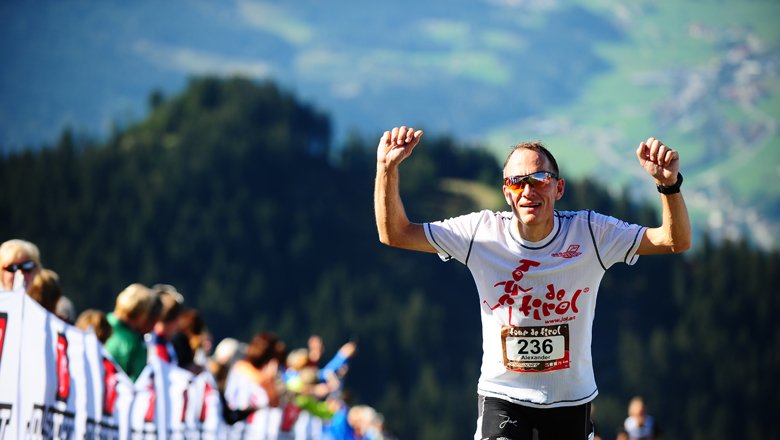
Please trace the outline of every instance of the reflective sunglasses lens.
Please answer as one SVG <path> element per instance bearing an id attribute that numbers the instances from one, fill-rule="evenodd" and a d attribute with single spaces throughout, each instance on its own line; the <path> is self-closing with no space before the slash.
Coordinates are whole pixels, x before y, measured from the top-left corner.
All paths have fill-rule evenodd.
<path id="1" fill-rule="evenodd" d="M 535 187 L 539 185 L 544 185 L 550 181 L 550 177 L 548 173 L 544 172 L 538 172 L 540 173 L 535 173 L 528 176 L 523 179 Z"/>
<path id="2" fill-rule="evenodd" d="M 538 172 L 525 176 L 513 176 L 505 178 L 504 184 L 511 190 L 516 192 L 521 191 L 529 184 L 535 188 L 544 186 L 551 181 L 552 175 L 547 172 Z"/>
<path id="3" fill-rule="evenodd" d="M 508 186 L 512 191 L 521 191 L 524 187 L 524 181 L 521 180 L 506 186 Z"/>
<path id="4" fill-rule="evenodd" d="M 4 270 L 9 272 L 14 273 L 19 270 L 21 270 L 24 272 L 29 272 L 35 269 L 36 263 L 32 261 L 28 261 L 23 263 L 15 263 L 4 267 Z"/>
<path id="5" fill-rule="evenodd" d="M 512 176 L 504 178 L 504 185 L 511 190 L 516 192 L 522 190 L 524 186 L 524 179 L 520 176 Z"/>

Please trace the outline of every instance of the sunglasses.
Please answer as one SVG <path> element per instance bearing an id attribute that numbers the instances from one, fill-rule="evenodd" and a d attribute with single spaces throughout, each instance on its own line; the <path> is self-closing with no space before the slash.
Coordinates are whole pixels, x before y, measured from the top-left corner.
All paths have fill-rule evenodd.
<path id="1" fill-rule="evenodd" d="M 3 268 L 4 270 L 9 272 L 14 273 L 19 270 L 21 270 L 24 272 L 30 272 L 34 270 L 38 265 L 33 261 L 27 261 L 22 263 L 16 263 L 8 265 Z"/>
<path id="2" fill-rule="evenodd" d="M 511 176 L 504 178 L 504 185 L 511 190 L 517 192 L 524 190 L 527 185 L 531 185 L 531 187 L 537 189 L 542 188 L 551 182 L 552 179 L 557 179 L 558 175 L 555 173 L 544 171 L 538 172 L 523 176 Z"/>

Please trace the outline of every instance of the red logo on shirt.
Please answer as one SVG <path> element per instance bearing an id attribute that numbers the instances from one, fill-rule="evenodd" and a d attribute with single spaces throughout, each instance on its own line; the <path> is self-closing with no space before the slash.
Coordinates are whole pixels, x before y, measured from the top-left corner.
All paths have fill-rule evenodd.
<path id="1" fill-rule="evenodd" d="M 536 320 L 544 320 L 548 322 L 563 322 L 575 319 L 577 316 L 565 316 L 570 310 L 575 315 L 580 312 L 576 302 L 581 294 L 589 292 L 589 288 L 578 289 L 567 299 L 565 289 L 555 289 L 554 284 L 548 284 L 544 299 L 537 297 L 532 293 L 528 294 L 534 287 L 524 288 L 518 284 L 527 271 L 542 264 L 533 260 L 521 259 L 512 274 L 512 280 L 497 282 L 494 287 L 503 286 L 504 294 L 499 298 L 497 304 L 491 305 L 486 299 L 481 302 L 492 311 L 504 306 L 508 311 L 508 322 L 511 326 L 513 310 L 516 310 L 526 317 L 532 317 Z M 576 252 L 580 245 L 572 245 L 566 253 L 566 258 L 571 258 L 582 253 Z M 516 299 L 520 302 L 516 306 Z"/>
<path id="2" fill-rule="evenodd" d="M 578 256 L 581 255 L 581 252 L 578 252 L 580 245 L 570 245 L 567 250 L 568 251 L 562 252 L 558 252 L 551 254 L 552 257 L 573 258 Z"/>

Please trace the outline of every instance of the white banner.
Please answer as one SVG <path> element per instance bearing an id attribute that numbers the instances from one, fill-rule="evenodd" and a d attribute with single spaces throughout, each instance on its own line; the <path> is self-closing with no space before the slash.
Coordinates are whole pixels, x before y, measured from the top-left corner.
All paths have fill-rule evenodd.
<path id="1" fill-rule="evenodd" d="M 24 294 L 19 292 L 10 292 L 4 293 L 0 292 L 0 440 L 12 440 L 20 438 L 19 431 L 19 394 L 20 390 L 19 371 L 20 366 L 19 355 L 22 350 L 21 345 L 22 339 L 21 335 L 22 329 L 21 323 L 22 319 L 22 301 Z"/>
<path id="2" fill-rule="evenodd" d="M 245 420 L 230 426 L 223 422 L 221 400 L 215 379 L 207 370 L 197 375 L 176 366 L 156 359 L 148 364 L 134 384 L 119 367 L 92 332 L 84 332 L 64 322 L 44 309 L 21 289 L 0 292 L 0 440 L 71 439 L 125 440 L 148 439 L 187 439 L 214 440 L 228 438 L 257 439 L 320 439 L 322 422 L 303 411 L 287 422 L 292 426 L 282 429 L 283 412 L 281 408 L 269 408 L 267 396 L 261 387 L 239 375 L 232 374 L 228 381 L 227 399 L 239 408 L 254 407 L 260 408 Z"/>

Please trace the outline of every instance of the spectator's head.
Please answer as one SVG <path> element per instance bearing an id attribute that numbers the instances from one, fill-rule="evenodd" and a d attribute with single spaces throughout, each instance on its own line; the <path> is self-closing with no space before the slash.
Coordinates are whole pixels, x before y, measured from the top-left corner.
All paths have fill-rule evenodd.
<path id="1" fill-rule="evenodd" d="M 293 350 L 287 355 L 286 362 L 287 367 L 293 370 L 299 371 L 308 365 L 309 361 L 309 354 L 307 349 L 303 348 L 300 348 Z"/>
<path id="2" fill-rule="evenodd" d="M 246 344 L 230 337 L 226 337 L 217 344 L 212 355 L 208 366 L 215 379 L 220 390 L 224 391 L 228 373 L 236 361 L 244 357 L 246 349 Z"/>
<path id="3" fill-rule="evenodd" d="M 73 324 L 77 317 L 76 313 L 76 309 L 73 303 L 69 298 L 65 296 L 61 296 L 57 302 L 55 309 L 55 315 L 66 322 Z"/>
<path id="4" fill-rule="evenodd" d="M 361 438 L 373 430 L 383 425 L 383 417 L 372 407 L 365 405 L 356 405 L 349 410 L 347 418 L 348 423 Z"/>
<path id="5" fill-rule="evenodd" d="M 135 283 L 128 286 L 117 296 L 116 303 L 114 310 L 114 315 L 136 332 L 143 334 L 150 332 L 159 319 L 162 308 L 162 303 L 158 295 L 152 290 L 140 283 Z"/>
<path id="6" fill-rule="evenodd" d="M 226 337 L 219 342 L 216 347 L 212 356 L 213 361 L 220 365 L 231 365 L 236 360 L 244 356 L 246 349 L 246 344 L 242 343 L 235 339 L 230 337 Z"/>
<path id="7" fill-rule="evenodd" d="M 637 419 L 640 423 L 644 420 L 646 415 L 645 404 L 643 398 L 639 396 L 635 396 L 629 403 L 628 410 L 628 415 L 633 418 Z"/>
<path id="8" fill-rule="evenodd" d="M 28 295 L 35 300 L 48 311 L 56 314 L 56 308 L 58 302 L 62 296 L 62 291 L 59 282 L 59 277 L 57 273 L 46 268 L 42 268 L 33 280 L 27 291 Z"/>
<path id="9" fill-rule="evenodd" d="M 186 335 L 189 346 L 193 353 L 203 348 L 204 342 L 207 337 L 207 330 L 205 321 L 197 309 L 189 308 L 181 312 L 178 321 L 179 332 Z"/>
<path id="10" fill-rule="evenodd" d="M 106 317 L 105 312 L 95 309 L 87 309 L 80 314 L 76 320 L 75 325 L 76 327 L 85 331 L 91 328 L 100 342 L 104 344 L 110 336 L 112 332 L 112 329 Z"/>
<path id="11" fill-rule="evenodd" d="M 179 330 L 179 319 L 183 310 L 183 297 L 174 286 L 166 284 L 157 284 L 151 288 L 159 295 L 162 305 L 162 309 L 159 321 L 155 324 L 154 329 L 155 333 L 162 336 L 167 339 L 171 339 L 174 334 Z"/>
<path id="12" fill-rule="evenodd" d="M 42 266 L 38 247 L 31 242 L 19 239 L 11 239 L 0 245 L 0 267 L 2 267 L 2 288 L 5 290 L 12 290 L 15 276 L 20 270 L 24 280 L 25 289 L 29 289 L 36 275 L 39 273 Z"/>
<path id="13" fill-rule="evenodd" d="M 262 332 L 255 335 L 247 347 L 245 358 L 248 362 L 252 364 L 255 368 L 260 369 L 272 361 L 276 361 L 277 365 L 284 365 L 285 355 L 285 345 L 274 333 L 268 332 Z"/>

